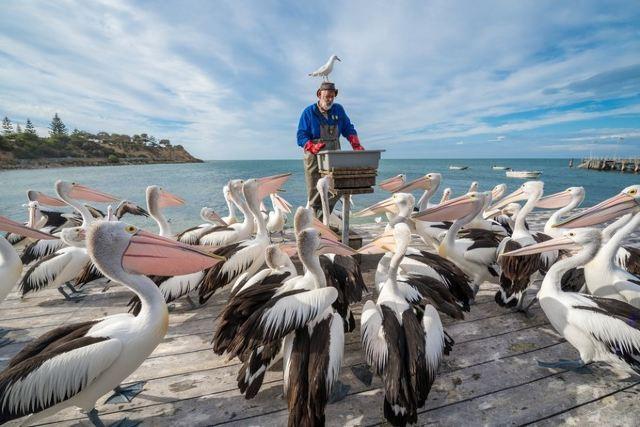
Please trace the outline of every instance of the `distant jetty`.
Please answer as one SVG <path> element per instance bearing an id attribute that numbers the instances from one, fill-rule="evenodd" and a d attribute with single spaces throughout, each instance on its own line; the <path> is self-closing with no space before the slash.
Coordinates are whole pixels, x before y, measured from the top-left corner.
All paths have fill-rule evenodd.
<path id="1" fill-rule="evenodd" d="M 602 171 L 615 171 L 636 173 L 640 172 L 640 158 L 606 158 L 584 158 L 578 167 L 584 169 L 588 169 Z"/>

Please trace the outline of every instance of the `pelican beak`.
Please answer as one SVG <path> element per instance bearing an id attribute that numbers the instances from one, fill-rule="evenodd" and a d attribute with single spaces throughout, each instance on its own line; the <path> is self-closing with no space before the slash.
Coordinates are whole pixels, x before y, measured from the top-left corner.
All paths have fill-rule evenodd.
<path id="1" fill-rule="evenodd" d="M 135 274 L 170 276 L 190 274 L 206 269 L 226 259 L 217 255 L 200 250 L 192 246 L 153 234 L 139 229 L 131 238 L 129 245 L 123 254 L 122 265 L 128 272 Z"/>
<path id="2" fill-rule="evenodd" d="M 320 234 L 324 238 L 337 242 L 340 240 L 339 236 L 332 230 L 321 221 L 315 217 L 313 219 L 313 226 Z"/>
<path id="3" fill-rule="evenodd" d="M 544 252 L 565 249 L 577 249 L 580 247 L 574 241 L 567 237 L 563 236 L 542 242 L 509 252 L 501 254 L 501 256 L 519 256 L 536 254 Z"/>
<path id="4" fill-rule="evenodd" d="M 43 205 L 53 207 L 59 207 L 68 206 L 65 202 L 55 197 L 49 196 L 41 192 L 33 190 L 29 190 L 27 193 L 27 196 L 30 201 L 36 201 Z"/>
<path id="5" fill-rule="evenodd" d="M 495 186 L 493 190 L 491 191 L 492 199 L 493 201 L 497 201 L 503 196 L 506 191 L 507 187 L 505 184 L 500 184 L 496 186 Z"/>
<path id="6" fill-rule="evenodd" d="M 336 241 L 334 241 L 324 237 L 320 237 L 319 242 L 318 248 L 317 250 L 318 254 L 328 254 L 326 253 L 348 256 L 354 255 L 358 252 L 350 247 Z"/>
<path id="7" fill-rule="evenodd" d="M 393 235 L 393 230 L 390 230 L 377 237 L 370 243 L 360 248 L 357 252 L 361 254 L 378 254 L 395 251 L 395 239 Z"/>
<path id="8" fill-rule="evenodd" d="M 486 219 L 494 218 L 500 214 L 502 213 L 501 209 L 493 209 L 491 210 L 485 211 L 483 214 L 483 218 Z"/>
<path id="9" fill-rule="evenodd" d="M 389 192 L 394 192 L 403 185 L 405 184 L 405 177 L 403 174 L 399 174 L 394 177 L 385 180 L 381 182 L 378 186 L 382 189 Z"/>
<path id="10" fill-rule="evenodd" d="M 292 211 L 292 205 L 278 194 L 276 194 L 278 193 L 274 194 L 274 201 L 281 210 L 286 213 L 291 213 Z"/>
<path id="11" fill-rule="evenodd" d="M 517 202 L 517 201 L 526 200 L 528 197 L 523 190 L 519 188 L 507 196 L 497 203 L 487 209 L 489 210 L 498 209 L 502 208 L 510 203 Z"/>
<path id="12" fill-rule="evenodd" d="M 570 191 L 566 190 L 542 198 L 536 203 L 536 207 L 546 209 L 558 209 L 564 207 L 569 204 L 572 198 Z"/>
<path id="13" fill-rule="evenodd" d="M 414 220 L 418 220 L 431 222 L 450 221 L 465 217 L 475 211 L 477 208 L 478 199 L 467 194 L 462 196 L 452 199 L 444 203 L 417 213 L 411 216 Z"/>
<path id="14" fill-rule="evenodd" d="M 0 230 L 35 239 L 52 240 L 58 239 L 57 237 L 26 226 L 3 216 L 0 216 Z"/>
<path id="15" fill-rule="evenodd" d="M 220 215 L 212 209 L 209 209 L 208 213 L 207 211 L 207 216 L 213 221 L 225 226 L 227 225 L 226 223 Z"/>
<path id="16" fill-rule="evenodd" d="M 277 193 L 284 184 L 290 177 L 292 173 L 284 173 L 286 174 L 281 174 L 257 179 L 258 185 L 258 196 L 259 200 L 261 200 L 270 194 Z"/>
<path id="17" fill-rule="evenodd" d="M 95 189 L 74 183 L 70 192 L 69 195 L 73 198 L 81 200 L 88 201 L 103 203 L 110 203 L 119 201 L 120 200 L 116 197 L 108 194 Z"/>
<path id="18" fill-rule="evenodd" d="M 431 188 L 432 183 L 430 178 L 426 175 L 421 177 L 407 183 L 394 190 L 394 192 L 409 192 L 418 189 L 427 190 Z"/>
<path id="19" fill-rule="evenodd" d="M 294 242 L 288 242 L 284 243 L 281 243 L 278 245 L 279 249 L 283 251 L 287 256 L 291 257 L 296 256 L 298 252 L 298 248 L 296 243 Z"/>
<path id="20" fill-rule="evenodd" d="M 638 202 L 632 197 L 624 193 L 619 194 L 562 221 L 554 227 L 575 228 L 593 226 L 635 211 L 638 207 Z"/>
<path id="21" fill-rule="evenodd" d="M 336 56 L 336 60 L 341 62 L 341 59 Z"/>
<path id="22" fill-rule="evenodd" d="M 165 190 L 161 190 L 159 194 L 159 198 L 158 205 L 161 208 L 185 205 L 185 200 Z"/>
<path id="23" fill-rule="evenodd" d="M 354 216 L 357 217 L 362 217 L 374 215 L 387 212 L 394 213 L 398 210 L 396 206 L 395 201 L 392 197 L 386 199 L 376 203 L 355 213 Z"/>

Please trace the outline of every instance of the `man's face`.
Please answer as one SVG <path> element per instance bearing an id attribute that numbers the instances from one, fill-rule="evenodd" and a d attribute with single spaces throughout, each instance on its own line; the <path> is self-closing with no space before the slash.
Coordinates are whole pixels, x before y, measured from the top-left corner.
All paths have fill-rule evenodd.
<path id="1" fill-rule="evenodd" d="M 335 97 L 335 92 L 332 90 L 321 90 L 319 96 L 319 101 L 320 107 L 324 110 L 329 110 L 331 107 L 334 101 Z"/>

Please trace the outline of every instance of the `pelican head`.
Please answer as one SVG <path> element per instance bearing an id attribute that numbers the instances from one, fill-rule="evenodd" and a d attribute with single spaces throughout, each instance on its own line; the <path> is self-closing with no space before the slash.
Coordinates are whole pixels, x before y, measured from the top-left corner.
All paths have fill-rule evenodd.
<path id="1" fill-rule="evenodd" d="M 448 221 L 452 221 L 469 217 L 470 220 L 477 215 L 483 207 L 487 197 L 484 193 L 474 192 L 470 192 L 462 196 L 450 200 L 444 203 L 417 213 L 413 215 L 413 219 L 432 222 Z"/>
<path id="2" fill-rule="evenodd" d="M 541 181 L 527 181 L 521 185 L 518 189 L 502 199 L 497 203 L 492 206 L 489 210 L 500 209 L 510 203 L 526 200 L 533 196 L 539 198 L 542 196 L 544 189 L 544 183 Z"/>
<path id="3" fill-rule="evenodd" d="M 430 173 L 425 175 L 407 183 L 395 189 L 394 192 L 409 192 L 418 189 L 425 190 L 429 190 L 440 184 L 441 178 L 441 174 L 437 173 Z"/>
<path id="4" fill-rule="evenodd" d="M 205 221 L 213 223 L 216 222 L 221 224 L 226 225 L 226 224 L 222 218 L 211 208 L 207 207 L 203 207 L 200 212 L 200 217 Z"/>
<path id="5" fill-rule="evenodd" d="M 556 225 L 556 227 L 573 228 L 586 227 L 601 223 L 624 215 L 628 213 L 637 213 L 640 206 L 640 185 L 633 185 L 623 189 L 621 193 L 602 202 L 577 214 L 572 216 Z"/>
<path id="6" fill-rule="evenodd" d="M 203 270 L 212 266 L 224 258 L 211 253 L 205 252 L 188 245 L 141 230 L 134 226 L 120 221 L 97 221 L 90 226 L 87 232 L 87 247 L 90 257 L 97 267 L 110 279 L 124 283 L 130 282 L 130 275 L 160 275 L 171 276 L 188 274 Z"/>
<path id="7" fill-rule="evenodd" d="M 559 209 L 565 207 L 573 200 L 578 200 L 578 204 L 581 203 L 585 196 L 585 191 L 583 187 L 570 187 L 562 191 L 542 198 L 536 203 L 536 207 L 548 209 Z"/>
<path id="8" fill-rule="evenodd" d="M 125 213 L 129 213 L 133 215 L 148 217 L 149 213 L 145 209 L 130 201 L 126 200 L 121 200 L 115 210 L 115 215 L 121 217 Z"/>
<path id="9" fill-rule="evenodd" d="M 66 181 L 58 180 L 55 184 L 55 188 L 58 195 L 64 200 L 70 198 L 80 200 L 104 203 L 118 202 L 119 198 L 89 187 L 75 183 Z"/>
<path id="10" fill-rule="evenodd" d="M 468 192 L 477 192 L 479 187 L 479 183 L 477 181 L 473 181 L 470 185 Z"/>
<path id="11" fill-rule="evenodd" d="M 337 55 L 333 54 L 330 59 L 331 63 L 332 62 L 338 61 L 341 62 L 340 58 Z"/>
<path id="12" fill-rule="evenodd" d="M 147 187 L 146 191 L 146 195 L 147 205 L 152 212 L 155 208 L 163 208 L 167 207 L 185 205 L 185 200 L 165 190 L 159 186 L 153 185 Z"/>
<path id="13" fill-rule="evenodd" d="M 601 234 L 600 230 L 589 228 L 580 228 L 566 231 L 559 237 L 502 254 L 501 256 L 519 256 L 535 254 L 549 251 L 562 250 L 579 250 L 585 247 L 592 247 L 594 254 L 600 246 L 601 242 Z"/>
<path id="14" fill-rule="evenodd" d="M 356 254 L 355 250 L 338 242 L 322 237 L 319 231 L 314 228 L 309 227 L 302 230 L 297 236 L 297 240 L 298 252 L 301 259 L 308 260 L 312 257 L 329 253 L 347 256 Z"/>
<path id="15" fill-rule="evenodd" d="M 86 231 L 84 227 L 73 227 L 63 228 L 60 233 L 60 237 L 62 241 L 66 244 L 70 246 L 79 247 L 85 247 Z"/>
<path id="16" fill-rule="evenodd" d="M 311 226 L 313 223 L 314 214 L 312 209 L 303 207 L 298 207 L 295 213 L 294 218 L 294 231 L 297 236 L 303 229 Z"/>
<path id="17" fill-rule="evenodd" d="M 506 192 L 507 188 L 507 184 L 502 183 L 497 185 L 491 190 L 492 196 L 492 201 L 496 202 L 501 198 L 503 197 Z"/>

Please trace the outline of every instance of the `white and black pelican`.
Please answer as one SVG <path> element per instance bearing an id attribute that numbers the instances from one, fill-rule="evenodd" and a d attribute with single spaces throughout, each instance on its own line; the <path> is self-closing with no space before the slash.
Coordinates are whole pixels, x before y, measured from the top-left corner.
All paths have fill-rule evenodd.
<path id="1" fill-rule="evenodd" d="M 146 199 L 148 214 L 157 222 L 159 229 L 159 235 L 163 237 L 175 238 L 170 225 L 163 213 L 162 210 L 167 207 L 178 206 L 185 205 L 185 200 L 167 191 L 159 186 L 153 185 L 146 188 Z"/>
<path id="2" fill-rule="evenodd" d="M 556 363 L 539 363 L 546 367 L 570 369 L 582 368 L 586 364 L 592 362 L 604 362 L 624 367 L 640 374 L 640 309 L 621 301 L 573 292 L 563 292 L 560 285 L 563 274 L 570 269 L 584 265 L 595 256 L 600 245 L 600 231 L 591 229 L 566 230 L 560 237 L 503 254 L 503 256 L 512 256 L 531 255 L 553 250 L 580 250 L 573 256 L 559 260 L 551 266 L 544 278 L 538 296 L 541 307 L 552 325 L 580 354 L 580 359 L 573 361 L 560 361 Z"/>
<path id="3" fill-rule="evenodd" d="M 549 209 L 557 209 L 549 218 L 545 224 L 544 229 L 544 233 L 551 237 L 559 237 L 565 230 L 557 226 L 564 217 L 572 210 L 579 206 L 584 199 L 585 195 L 584 187 L 570 187 L 565 190 L 542 198 L 537 203 L 535 207 Z"/>
<path id="4" fill-rule="evenodd" d="M 232 203 L 236 204 L 242 213 L 244 218 L 242 223 L 233 223 L 223 226 L 210 227 L 204 230 L 201 234 L 198 241 L 199 244 L 220 247 L 236 243 L 249 238 L 253 232 L 255 221 L 253 215 L 262 217 L 259 207 L 259 200 L 255 215 L 250 209 L 242 191 L 244 180 L 235 179 L 230 181 L 227 186 L 229 190 L 229 197 Z"/>
<path id="5" fill-rule="evenodd" d="M 558 253 L 552 253 L 538 254 L 526 257 L 510 257 L 498 258 L 498 262 L 501 267 L 500 284 L 502 289 L 495 294 L 495 301 L 502 306 L 510 306 L 527 313 L 527 309 L 523 306 L 526 290 L 535 278 L 536 273 L 544 274 L 549 266 L 557 259 Z M 551 238 L 541 233 L 530 232 L 525 225 L 525 217 L 532 212 L 543 195 L 544 185 L 543 181 L 529 181 L 522 184 L 520 188 L 504 198 L 492 208 L 496 209 L 516 201 L 527 200 L 524 205 L 517 214 L 512 235 L 502 240 L 498 249 L 498 255 L 536 243 Z"/>
<path id="6" fill-rule="evenodd" d="M 312 228 L 306 228 L 297 235 L 298 255 L 305 269 L 305 273 L 288 280 L 278 290 L 275 296 L 256 311 L 243 323 L 227 350 L 232 355 L 248 354 L 251 350 L 283 338 L 284 378 L 285 395 L 289 410 L 289 425 L 324 425 L 324 410 L 339 375 L 344 345 L 343 319 L 331 306 L 338 296 L 338 290 L 328 286 L 317 254 L 326 250 L 344 255 L 354 254 L 352 249 L 333 241 L 320 238 L 318 231 Z"/>
<path id="7" fill-rule="evenodd" d="M 497 284 L 499 274 L 496 262 L 497 256 L 496 250 L 502 238 L 501 236 L 488 230 L 476 229 L 463 230 L 461 238 L 457 238 L 458 231 L 465 225 L 475 218 L 484 207 L 486 199 L 489 195 L 483 193 L 473 192 L 450 200 L 445 203 L 418 213 L 414 214 L 414 220 L 424 220 L 433 222 L 450 221 L 454 220 L 438 247 L 438 254 L 454 262 L 471 280 L 476 294 L 480 285 L 486 280 Z"/>
<path id="8" fill-rule="evenodd" d="M 144 304 L 139 315 L 117 314 L 97 320 L 62 326 L 51 331 L 30 343 L 10 361 L 8 366 L 0 375 L 0 423 L 27 416 L 26 423 L 33 423 L 52 415 L 67 407 L 77 407 L 84 411 L 95 426 L 104 426 L 94 407 L 98 399 L 115 388 L 143 362 L 162 340 L 168 328 L 168 314 L 166 306 L 156 286 L 144 274 L 184 274 L 206 268 L 217 262 L 218 258 L 183 244 L 156 236 L 120 222 L 100 221 L 88 227 L 87 246 L 92 260 L 108 278 L 125 285 L 138 295 Z"/>
<path id="9" fill-rule="evenodd" d="M 370 300 L 364 304 L 361 320 L 362 342 L 367 361 L 383 379 L 385 387 L 384 408 L 385 418 L 393 425 L 399 426 L 417 422 L 417 412 L 425 403 L 435 378 L 445 345 L 445 337 L 440 318 L 435 308 L 429 304 L 425 305 L 421 322 L 418 318 L 407 298 L 413 298 L 405 293 L 408 288 L 400 288 L 396 278 L 399 266 L 411 238 L 411 231 L 405 223 L 398 223 L 392 227 L 396 243 L 395 252 L 390 262 L 388 277 L 381 290 L 376 303 Z"/>
<path id="10" fill-rule="evenodd" d="M 240 205 L 245 215 L 245 224 L 251 230 L 254 216 L 258 222 L 258 230 L 254 238 L 245 240 L 218 248 L 215 253 L 224 256 L 227 260 L 206 271 L 199 288 L 199 298 L 201 305 L 205 302 L 219 289 L 234 282 L 243 272 L 250 276 L 258 272 L 264 263 L 264 250 L 271 243 L 264 219 L 260 214 L 258 202 L 269 194 L 274 193 L 287 181 L 291 174 L 289 173 L 244 181 L 240 180 L 231 183 L 231 193 L 235 201 L 237 188 L 241 187 L 243 196 Z"/>
<path id="11" fill-rule="evenodd" d="M 605 243 L 604 239 L 605 231 L 602 232 L 602 243 L 597 253 L 584 267 L 584 278 L 586 287 L 591 295 L 619 300 L 640 308 L 640 278 L 631 273 L 616 263 L 616 258 L 620 247 L 623 240 L 637 229 L 640 224 L 640 196 L 637 188 L 632 187 L 624 190 L 619 194 L 562 222 L 560 227 L 573 228 L 579 226 L 590 226 L 613 219 L 622 214 L 622 216 L 615 226 L 616 229 Z"/>
<path id="12" fill-rule="evenodd" d="M 225 226 L 227 225 L 221 217 L 211 208 L 207 207 L 203 207 L 200 211 L 200 218 L 206 222 L 189 228 L 179 233 L 176 238 L 179 241 L 190 244 L 197 244 L 201 234 L 204 230 L 216 225 Z"/>
<path id="13" fill-rule="evenodd" d="M 267 230 L 270 234 L 279 233 L 283 236 L 284 231 L 284 227 L 286 223 L 287 215 L 291 213 L 292 205 L 277 193 L 275 194 L 269 194 L 273 209 L 274 210 L 268 212 L 266 223 Z"/>
<path id="14" fill-rule="evenodd" d="M 77 200 L 87 200 L 99 202 L 110 202 L 119 200 L 114 197 L 96 190 L 77 184 L 59 180 L 55 183 L 56 192 L 60 198 L 80 212 L 84 223 L 79 227 L 64 228 L 60 233 L 61 240 L 69 245 L 39 260 L 29 268 L 19 284 L 23 295 L 56 285 L 66 299 L 73 299 L 61 287 L 78 276 L 86 265 L 90 261 L 83 240 L 87 228 L 94 220 L 87 207 Z M 74 288 L 70 286 L 71 291 L 75 292 Z"/>

